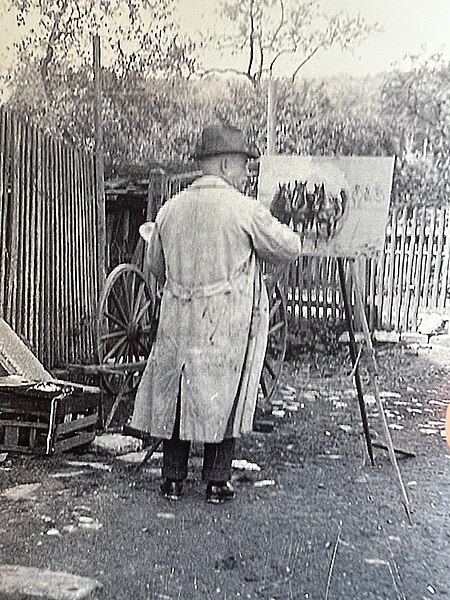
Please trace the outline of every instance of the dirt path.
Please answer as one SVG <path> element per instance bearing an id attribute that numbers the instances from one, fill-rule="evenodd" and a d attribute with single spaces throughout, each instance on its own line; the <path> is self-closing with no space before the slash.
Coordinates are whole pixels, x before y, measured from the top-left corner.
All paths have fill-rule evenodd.
<path id="1" fill-rule="evenodd" d="M 448 385 L 447 365 L 430 356 L 408 356 L 397 349 L 380 355 L 383 391 L 399 394 L 385 400 L 395 445 L 416 452 L 415 459 L 401 459 L 400 466 L 413 508 L 413 527 L 408 524 L 390 463 L 384 450 L 376 450 L 376 468 L 368 466 L 361 434 L 358 411 L 346 360 L 321 358 L 316 371 L 305 359 L 286 365 L 283 380 L 298 389 L 299 412 L 287 413 L 271 434 L 252 434 L 239 443 L 238 456 L 261 465 L 261 472 L 235 471 L 238 494 L 234 502 L 221 507 L 206 505 L 200 477 L 200 457 L 193 454 L 186 497 L 174 505 L 158 496 L 159 464 L 156 460 L 140 473 L 112 458 L 86 455 L 74 459 L 95 462 L 99 468 L 69 465 L 70 455 L 49 460 L 14 457 L 1 464 L 0 492 L 18 483 L 39 483 L 32 500 L 12 500 L 0 496 L 0 562 L 62 570 L 102 581 L 103 589 L 94 597 L 98 600 L 190 599 L 231 598 L 342 600 L 365 599 L 381 600 L 447 598 L 450 594 L 450 452 L 442 436 Z M 369 397 L 370 424 L 374 434 L 382 432 Z M 274 485 L 255 486 L 255 481 L 275 481 Z M 48 535 L 55 528 L 60 534 Z"/>

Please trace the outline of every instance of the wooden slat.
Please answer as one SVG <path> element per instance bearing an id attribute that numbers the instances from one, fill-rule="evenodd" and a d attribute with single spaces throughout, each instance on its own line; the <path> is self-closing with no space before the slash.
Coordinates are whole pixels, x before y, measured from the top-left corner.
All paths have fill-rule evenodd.
<path id="1" fill-rule="evenodd" d="M 395 240 L 395 255 L 396 259 L 394 263 L 394 278 L 393 286 L 395 286 L 393 298 L 393 322 L 395 329 L 400 329 L 401 309 L 404 287 L 404 270 L 406 267 L 406 250 L 410 240 L 408 242 L 408 208 L 406 207 L 402 210 L 400 222 L 397 225 L 397 232 L 400 231 L 400 236 L 399 245 L 397 246 L 398 239 Z"/>
<path id="2" fill-rule="evenodd" d="M 22 140 L 22 129 L 17 119 L 11 118 L 11 152 L 12 156 L 11 169 L 11 187 L 9 219 L 9 232 L 10 230 L 8 253 L 7 292 L 6 320 L 11 324 L 13 328 L 16 326 L 17 314 L 16 305 L 15 301 L 18 293 L 17 284 L 18 248 L 19 205 L 20 203 L 20 151 Z"/>
<path id="3" fill-rule="evenodd" d="M 98 240 L 97 236 L 93 234 L 96 230 L 97 212 L 97 203 L 95 197 L 95 191 L 93 175 L 93 162 L 92 157 L 84 157 L 86 198 L 85 203 L 91 235 L 89 235 L 88 255 L 90 260 L 89 265 L 89 279 L 91 292 L 90 295 L 90 313 L 89 311 L 90 322 L 95 325 L 95 321 L 97 313 L 97 306 L 99 299 L 98 272 L 97 263 L 98 259 L 97 246 Z M 90 329 L 93 349 L 96 353 L 95 327 Z"/>
<path id="4" fill-rule="evenodd" d="M 25 265 L 29 267 L 25 269 L 25 284 L 27 303 L 28 309 L 26 313 L 26 324 L 25 333 L 34 350 L 38 352 L 36 331 L 35 326 L 38 318 L 39 310 L 38 304 L 40 300 L 40 296 L 38 292 L 38 282 L 39 284 L 38 267 L 39 257 L 36 252 L 36 247 L 42 235 L 42 228 L 37 228 L 37 214 L 38 210 L 37 187 L 37 136 L 36 129 L 32 126 L 28 125 L 29 135 L 29 151 L 27 157 L 29 164 L 27 171 L 29 178 L 28 186 L 29 188 L 27 218 L 27 230 L 29 231 L 27 249 L 25 257 Z"/>
<path id="5" fill-rule="evenodd" d="M 56 283 L 55 278 L 56 274 L 54 265 L 56 260 L 55 250 L 56 228 L 54 206 L 55 206 L 54 193 L 54 174 L 55 168 L 52 142 L 50 136 L 45 136 L 43 141 L 44 147 L 44 156 L 43 165 L 44 175 L 44 193 L 43 200 L 45 204 L 44 216 L 45 222 L 44 240 L 45 242 L 45 250 L 43 260 L 43 272 L 45 301 L 44 306 L 44 315 L 43 326 L 45 329 L 46 348 L 44 354 L 46 359 L 45 364 L 52 365 L 56 364 L 55 355 L 56 340 L 58 335 L 57 328 L 57 324 L 55 311 Z"/>
<path id="6" fill-rule="evenodd" d="M 431 268 L 433 255 L 434 241 L 436 222 L 436 210 L 427 209 L 427 214 L 429 215 L 430 223 L 425 227 L 426 243 L 426 258 L 425 271 L 423 285 L 423 295 L 425 306 L 428 306 L 428 299 L 431 280 Z"/>
<path id="7" fill-rule="evenodd" d="M 53 451 L 56 453 L 64 452 L 73 448 L 83 445 L 87 444 L 94 440 L 95 436 L 95 432 L 85 432 L 73 436 L 65 440 L 60 441 L 56 440 L 53 445 Z"/>
<path id="8" fill-rule="evenodd" d="M 78 312 L 77 283 L 78 256 L 75 251 L 76 237 L 76 218 L 74 212 L 73 166 L 73 155 L 71 149 L 65 143 L 64 148 L 64 161 L 66 172 L 66 227 L 67 245 L 66 243 L 67 266 L 66 291 L 67 295 L 69 322 L 69 327 L 67 331 L 69 345 L 68 348 L 68 355 L 64 357 L 64 365 L 68 362 L 72 362 L 77 354 L 77 344 L 76 339 L 79 319 Z"/>
<path id="9" fill-rule="evenodd" d="M 421 282 L 423 274 L 425 251 L 425 234 L 426 212 L 422 209 L 418 215 L 417 222 L 418 232 L 414 266 L 411 285 L 412 300 L 410 308 L 408 312 L 408 322 L 411 323 L 411 329 L 414 331 L 417 327 L 417 317 L 420 304 L 421 294 Z"/>
<path id="10" fill-rule="evenodd" d="M 441 285 L 438 302 L 438 309 L 442 310 L 446 307 L 448 290 L 449 288 L 449 273 L 450 251 L 450 212 L 448 206 L 441 209 L 443 212 L 443 217 L 444 237 L 442 245 L 442 268 Z"/>
<path id="11" fill-rule="evenodd" d="M 56 435 L 64 435 L 72 432 L 81 430 L 90 427 L 95 426 L 98 422 L 98 414 L 94 414 L 83 417 L 74 419 L 74 420 L 59 424 L 56 428 Z"/>
<path id="12" fill-rule="evenodd" d="M 34 330 L 34 338 L 36 342 L 38 354 L 42 361 L 47 361 L 47 355 L 48 351 L 45 341 L 45 308 L 46 300 L 44 283 L 45 279 L 45 261 L 46 243 L 45 239 L 47 232 L 45 217 L 46 204 L 46 199 L 44 183 L 45 174 L 43 166 L 43 155 L 44 151 L 43 136 L 41 131 L 37 130 L 36 145 L 37 145 L 36 158 L 36 194 L 35 198 L 36 206 L 36 278 L 35 285 L 37 301 L 37 311 Z"/>
<path id="13" fill-rule="evenodd" d="M 439 289 L 441 281 L 442 252 L 445 228 L 444 215 L 444 211 L 440 209 L 439 214 L 436 241 L 436 252 L 434 258 L 434 268 L 432 289 L 431 298 L 431 308 L 436 309 L 438 305 L 437 302 Z"/>
<path id="14" fill-rule="evenodd" d="M 0 315 L 5 315 L 5 310 L 7 299 L 6 295 L 7 271 L 8 256 L 7 252 L 8 248 L 8 234 L 10 231 L 9 221 L 8 217 L 10 208 L 10 198 L 9 191 L 11 179 L 10 178 L 10 154 L 11 144 L 10 140 L 11 128 L 11 121 L 10 117 L 6 111 L 1 109 L 0 116 L 1 120 L 0 125 Z"/>
<path id="15" fill-rule="evenodd" d="M 82 233 L 81 244 L 83 247 L 84 298 L 83 304 L 84 310 L 84 317 L 86 325 L 83 337 L 85 345 L 83 362 L 88 362 L 88 358 L 93 356 L 92 321 L 91 323 L 92 313 L 92 304 L 91 297 L 93 289 L 93 284 L 90 267 L 90 259 L 89 244 L 90 246 L 89 233 L 93 231 L 90 226 L 89 215 L 89 203 L 90 199 L 87 190 L 85 167 L 85 157 L 79 152 L 80 186 L 80 195 L 81 227 Z"/>
<path id="16" fill-rule="evenodd" d="M 408 320 L 409 314 L 411 292 L 411 288 L 413 285 L 413 277 L 412 279 L 414 259 L 416 248 L 417 218 L 417 207 L 414 207 L 410 227 L 410 234 L 408 251 L 406 259 L 406 270 L 404 279 L 405 281 L 405 291 L 402 295 L 402 301 L 401 326 L 402 331 L 409 331 L 409 324 Z"/>

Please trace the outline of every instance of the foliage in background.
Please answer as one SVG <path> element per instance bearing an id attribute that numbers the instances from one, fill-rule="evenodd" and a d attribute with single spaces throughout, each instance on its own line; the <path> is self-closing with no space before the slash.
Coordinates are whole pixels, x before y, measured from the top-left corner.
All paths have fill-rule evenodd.
<path id="1" fill-rule="evenodd" d="M 266 147 L 267 82 L 263 77 L 270 65 L 253 56 L 250 77 L 229 79 L 213 74 L 197 77 L 199 66 L 196 48 L 191 41 L 181 38 L 171 17 L 175 0 L 142 0 L 103 0 L 99 12 L 97 0 L 7 0 L 24 21 L 32 14 L 39 15 L 39 28 L 30 31 L 17 49 L 19 58 L 7 81 L 13 91 L 7 105 L 48 131 L 78 145 L 93 149 L 93 79 L 89 39 L 93 32 L 101 32 L 104 59 L 102 108 L 106 162 L 110 172 L 118 171 L 124 165 L 139 165 L 144 172 L 156 164 L 182 165 L 190 162 L 197 137 L 204 123 L 218 120 L 238 125 L 246 130 L 248 138 L 264 152 Z M 397 156 L 392 199 L 395 205 L 443 204 L 449 196 L 450 150 L 450 66 L 439 55 L 428 59 L 412 56 L 407 64 L 382 76 L 360 79 L 343 77 L 327 80 L 285 80 L 280 83 L 277 113 L 277 151 L 284 154 Z M 255 34 L 261 23 L 261 13 L 255 14 L 253 35 L 244 8 L 293 7 L 293 3 L 270 0 L 248 0 L 239 4 L 231 0 L 224 4 L 231 17 L 237 10 L 241 25 L 236 30 L 245 49 L 250 42 L 263 49 L 263 60 L 274 59 L 288 41 L 295 42 L 287 21 L 273 21 L 274 28 Z M 344 21 L 340 20 L 341 33 L 333 39 L 333 43 L 346 44 Z M 298 11 L 317 4 L 316 0 L 298 3 Z M 312 30 L 326 35 L 327 28 L 309 24 Z M 359 23 L 361 37 L 368 34 L 368 24 Z M 298 42 L 299 60 L 305 55 L 305 47 Z M 319 42 L 312 32 L 310 42 Z"/>

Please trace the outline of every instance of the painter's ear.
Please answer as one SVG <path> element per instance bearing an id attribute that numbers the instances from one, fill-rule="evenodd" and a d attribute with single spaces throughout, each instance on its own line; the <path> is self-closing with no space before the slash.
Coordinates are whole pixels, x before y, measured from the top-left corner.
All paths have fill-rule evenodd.
<path id="1" fill-rule="evenodd" d="M 221 166 L 221 170 L 223 174 L 227 174 L 228 168 L 228 158 L 226 157 L 222 157 L 220 164 Z"/>

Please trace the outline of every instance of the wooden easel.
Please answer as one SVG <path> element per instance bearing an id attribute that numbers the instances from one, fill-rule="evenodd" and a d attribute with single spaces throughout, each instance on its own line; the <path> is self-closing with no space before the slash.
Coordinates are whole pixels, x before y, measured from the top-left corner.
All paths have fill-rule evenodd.
<path id="1" fill-rule="evenodd" d="M 392 440 L 388 426 L 383 404 L 380 396 L 378 379 L 379 373 L 377 360 L 370 333 L 361 293 L 356 272 L 355 259 L 348 259 L 350 270 L 350 280 L 353 286 L 356 303 L 355 312 L 359 319 L 363 330 L 365 343 L 370 356 L 372 366 L 371 381 L 385 439 L 387 450 L 398 481 L 404 506 L 410 523 L 411 519 L 410 504 L 397 461 Z M 344 305 L 345 315 L 349 337 L 349 345 L 350 355 L 353 367 L 353 373 L 366 443 L 372 466 L 374 466 L 373 445 L 370 434 L 368 421 L 359 370 L 359 364 L 362 348 L 358 353 L 353 323 L 353 317 L 346 282 L 344 263 L 344 258 L 337 258 L 339 276 Z M 397 450 L 400 454 L 409 455 L 411 454 Z"/>

